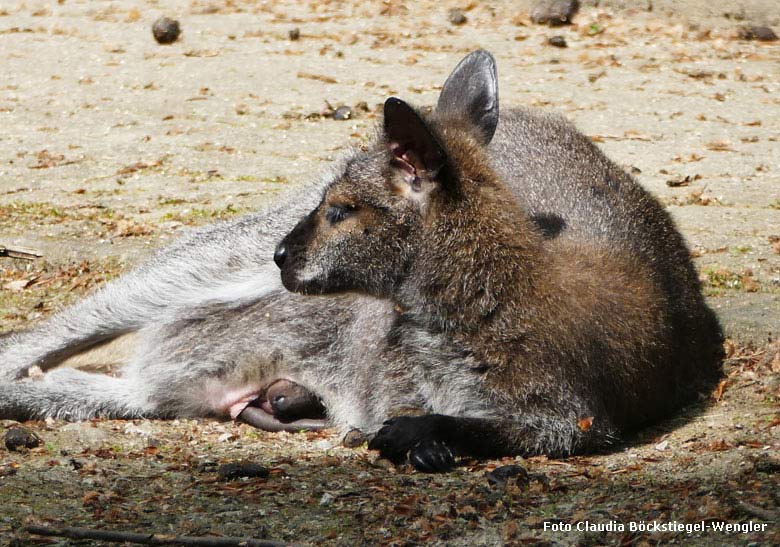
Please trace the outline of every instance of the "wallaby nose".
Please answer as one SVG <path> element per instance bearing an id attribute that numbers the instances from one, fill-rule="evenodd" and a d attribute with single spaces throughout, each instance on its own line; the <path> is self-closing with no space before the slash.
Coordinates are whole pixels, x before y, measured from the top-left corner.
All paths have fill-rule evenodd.
<path id="1" fill-rule="evenodd" d="M 287 250 L 284 244 L 280 243 L 276 248 L 274 255 L 274 261 L 280 269 L 283 265 L 287 256 Z"/>

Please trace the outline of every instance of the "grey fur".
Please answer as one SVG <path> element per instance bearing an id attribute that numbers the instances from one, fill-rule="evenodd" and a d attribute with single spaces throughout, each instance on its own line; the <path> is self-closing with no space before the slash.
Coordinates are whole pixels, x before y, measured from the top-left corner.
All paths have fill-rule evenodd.
<path id="1" fill-rule="evenodd" d="M 385 102 L 384 132 L 367 152 L 352 157 L 342 175 L 328 187 L 321 202 L 282 241 L 275 252 L 285 288 L 304 294 L 329 294 L 355 290 L 392 301 L 400 311 L 385 344 L 386 362 L 404 361 L 416 385 L 428 382 L 438 393 L 448 393 L 446 401 L 429 392 L 424 398 L 428 415 L 390 420 L 369 444 L 397 462 L 408 459 L 420 470 L 441 472 L 453 464 L 453 455 L 568 454 L 608 447 L 621 435 L 670 415 L 710 386 L 719 375 L 722 335 L 717 319 L 705 303 L 685 242 L 660 204 L 600 152 L 587 138 L 558 117 L 517 110 L 502 113 L 494 141 L 485 147 L 491 119 L 479 116 L 470 100 L 460 108 L 439 108 L 428 116 L 420 114 L 397 98 Z M 480 93 L 446 93 L 446 97 L 480 97 Z"/>
<path id="2" fill-rule="evenodd" d="M 272 259 L 274 246 L 321 198 L 322 190 L 346 175 L 377 181 L 387 174 L 382 132 L 371 150 L 353 152 L 327 177 L 295 189 L 269 208 L 252 215 L 196 231 L 158 253 L 150 261 L 29 331 L 17 333 L 0 341 L 0 417 L 25 418 L 57 417 L 76 420 L 99 416 L 130 418 L 134 417 L 227 416 L 227 411 L 212 399 L 225 388 L 258 389 L 275 378 L 287 378 L 316 392 L 323 400 L 332 424 L 344 431 L 354 428 L 375 433 L 386 418 L 421 411 L 457 416 L 500 418 L 493 395 L 478 388 L 479 366 L 439 335 L 401 321 L 393 302 L 352 294 L 335 297 L 304 296 L 284 291 Z M 452 117 L 460 111 L 489 113 L 475 118 L 483 135 L 495 134 L 488 148 L 491 162 L 527 212 L 551 237 L 594 240 L 637 252 L 663 279 L 668 291 L 679 298 L 679 311 L 671 318 L 681 336 L 690 336 L 696 349 L 699 330 L 685 325 L 686 321 L 715 321 L 698 310 L 702 307 L 693 270 L 680 237 L 656 203 L 568 123 L 556 116 L 520 109 L 503 109 L 496 129 L 492 112 L 498 109 L 494 61 L 487 52 L 476 52 L 465 59 L 443 90 L 438 110 Z M 116 378 L 64 368 L 51 370 L 66 359 L 126 333 L 136 333 L 132 354 Z M 549 447 L 568 444 L 570 432 L 548 429 Z M 33 365 L 47 372 L 42 380 L 24 379 Z M 664 264 L 675 260 L 684 266 L 672 271 Z M 362 265 L 370 279 L 372 263 Z M 401 337 L 406 344 L 391 343 Z"/>

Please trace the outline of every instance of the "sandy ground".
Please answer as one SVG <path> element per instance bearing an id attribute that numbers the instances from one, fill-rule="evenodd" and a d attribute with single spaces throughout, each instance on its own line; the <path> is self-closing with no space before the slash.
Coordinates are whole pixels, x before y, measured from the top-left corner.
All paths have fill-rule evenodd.
<path id="1" fill-rule="evenodd" d="M 730 335 L 759 342 L 777 330 L 780 316 L 780 148 L 778 144 L 780 45 L 733 40 L 737 22 L 714 27 L 653 18 L 652 14 L 583 9 L 576 27 L 553 30 L 531 26 L 525 13 L 501 4 L 493 9 L 476 4 L 461 27 L 449 24 L 445 7 L 426 2 L 413 9 L 394 3 L 253 4 L 209 2 L 172 2 L 165 12 L 180 18 L 184 37 L 172 46 L 159 46 L 150 37 L 150 22 L 163 13 L 155 3 L 27 2 L 25 8 L 6 8 L 0 19 L 0 54 L 4 77 L 0 87 L 0 245 L 22 245 L 41 250 L 49 263 L 114 258 L 123 265 L 136 262 L 186 224 L 203 223 L 258 207 L 283 187 L 320 175 L 343 149 L 364 139 L 374 124 L 376 106 L 392 93 L 419 104 L 432 104 L 447 73 L 464 54 L 480 46 L 493 52 L 498 60 L 503 105 L 532 105 L 563 112 L 666 203 L 687 237 Z M 326 107 L 361 103 L 369 107 L 344 122 L 318 116 Z M 551 34 L 564 35 L 569 47 L 563 50 L 545 44 Z M 10 317 L 0 317 L 4 330 L 16 326 Z M 299 28 L 301 39 L 289 41 L 288 31 Z"/>
<path id="2" fill-rule="evenodd" d="M 114 1 L 68 1 L 60 2 L 2 2 L 0 19 L 0 246 L 35 248 L 45 256 L 34 263 L 0 258 L 0 332 L 29 325 L 140 260 L 187 228 L 258 208 L 290 185 L 321 175 L 346 147 L 365 141 L 375 123 L 377 107 L 391 94 L 417 104 L 433 104 L 446 75 L 464 54 L 479 47 L 490 50 L 498 60 L 502 105 L 536 106 L 562 112 L 664 202 L 690 243 L 708 295 L 732 339 L 762 347 L 780 328 L 780 44 L 738 40 L 735 33 L 742 17 L 708 12 L 706 18 L 668 16 L 668 10 L 615 11 L 584 6 L 571 27 L 551 29 L 530 24 L 526 9 L 513 3 L 365 2 Z M 384 470 L 366 452 L 322 451 L 318 438 L 247 436 L 246 428 L 228 424 L 141 423 L 152 430 L 144 439 L 168 435 L 163 450 L 136 445 L 121 423 L 107 422 L 80 427 L 104 432 L 99 442 L 87 447 L 62 424 L 37 425 L 48 445 L 22 457 L 0 452 L 0 504 L 9 516 L 0 518 L 0 536 L 13 534 L 24 518 L 57 519 L 59 511 L 77 523 L 135 529 L 156 524 L 126 517 L 107 518 L 84 493 L 113 487 L 108 475 L 154 475 L 160 491 L 117 494 L 121 503 L 169 495 L 185 482 L 189 493 L 277 516 L 265 525 L 270 537 L 316 543 L 455 541 L 492 543 L 517 540 L 577 543 L 581 536 L 538 531 L 543 518 L 570 520 L 586 509 L 627 521 L 630 515 L 609 505 L 617 498 L 639 518 L 723 518 L 731 522 L 757 517 L 738 509 L 736 484 L 753 497 L 750 506 L 777 508 L 776 485 L 776 472 L 762 473 L 755 462 L 778 457 L 776 365 L 759 350 L 746 370 L 743 360 L 730 363 L 733 380 L 718 404 L 681 428 L 645 438 L 649 443 L 616 455 L 560 463 L 530 462 L 529 466 L 553 481 L 501 497 L 494 530 L 478 502 L 464 504 L 478 513 L 440 535 L 440 519 L 460 522 L 464 500 L 445 500 L 452 486 L 479 498 L 485 478 L 471 469 L 452 478 L 427 478 Z M 213 489 L 191 473 L 215 449 L 213 459 L 263 457 L 316 493 L 300 497 L 301 516 L 284 531 L 277 524 L 284 514 L 261 507 L 263 487 L 236 501 L 243 489 Z M 415 508 L 426 495 L 454 506 L 440 514 L 383 508 L 351 495 L 320 505 L 324 492 L 349 490 L 319 485 L 318 468 L 341 468 L 360 487 Z M 180 512 L 194 510 L 203 521 L 194 532 L 252 535 L 249 516 L 222 518 L 205 500 L 199 509 L 167 501 L 166 526 L 181 527 Z M 151 38 L 150 25 L 160 14 L 179 18 L 184 34 L 176 44 L 161 47 Z M 594 544 L 666 540 L 697 541 L 693 536 L 623 535 L 597 535 Z M 777 522 L 763 535 L 701 536 L 741 544 L 778 538 Z M 310 524 L 327 520 L 344 499 L 356 509 L 330 529 Z M 68 467 L 74 451 L 98 462 L 91 475 Z M 332 120 L 329 107 L 351 106 L 350 120 Z M 465 25 L 450 24 L 448 9 L 463 8 Z M 567 49 L 546 43 L 553 34 L 565 37 Z M 591 473 L 597 494 L 577 482 Z M 589 505 L 587 496 L 608 497 L 614 489 L 616 498 Z M 203 430 L 217 439 L 227 431 L 229 440 L 199 441 Z M 302 452 L 312 463 L 303 472 L 295 460 Z M 682 483 L 686 488 L 678 511 L 672 502 Z M 654 449 L 668 437 L 677 449 Z M 294 495 L 279 507 L 296 508 Z M 104 478 L 91 485 L 85 480 L 96 473 Z M 355 516 L 368 507 L 373 520 Z M 634 505 L 626 501 L 633 495 L 645 496 Z M 3 469 L 20 469 L 4 479 Z"/>

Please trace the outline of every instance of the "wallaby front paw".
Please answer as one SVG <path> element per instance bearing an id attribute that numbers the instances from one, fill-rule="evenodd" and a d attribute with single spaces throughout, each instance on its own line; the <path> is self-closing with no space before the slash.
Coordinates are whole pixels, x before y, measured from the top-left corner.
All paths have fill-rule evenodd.
<path id="1" fill-rule="evenodd" d="M 408 452 L 413 445 L 415 441 L 406 435 L 403 427 L 398 426 L 408 418 L 396 418 L 385 421 L 383 425 L 369 442 L 368 448 L 372 450 L 376 450 L 380 452 L 380 456 L 389 460 L 396 464 L 402 463 L 406 458 Z"/>
<path id="2" fill-rule="evenodd" d="M 445 443 L 434 440 L 423 440 L 409 452 L 409 462 L 414 466 L 417 471 L 428 473 L 440 473 L 449 471 L 455 467 L 455 459 L 451 451 Z"/>
<path id="3" fill-rule="evenodd" d="M 369 449 L 378 450 L 381 456 L 397 464 L 409 462 L 420 472 L 442 472 L 450 470 L 455 465 L 455 459 L 451 451 L 443 441 L 437 438 L 437 432 L 438 416 L 427 415 L 416 417 L 399 417 L 386 421 L 383 426 L 369 443 Z"/>

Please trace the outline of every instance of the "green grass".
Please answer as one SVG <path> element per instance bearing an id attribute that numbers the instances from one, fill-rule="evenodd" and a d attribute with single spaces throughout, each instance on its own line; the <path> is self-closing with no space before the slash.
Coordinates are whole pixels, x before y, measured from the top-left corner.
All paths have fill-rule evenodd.
<path id="1" fill-rule="evenodd" d="M 248 208 L 235 206 L 231 203 L 222 208 L 194 208 L 178 212 L 169 212 L 162 216 L 160 220 L 164 222 L 169 221 L 176 221 L 185 224 L 199 224 L 211 221 L 228 218 L 242 213 L 247 212 Z"/>

